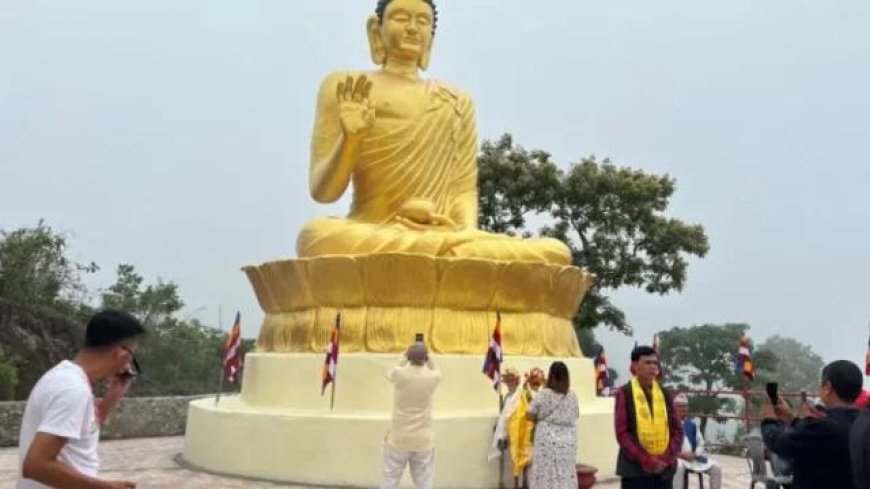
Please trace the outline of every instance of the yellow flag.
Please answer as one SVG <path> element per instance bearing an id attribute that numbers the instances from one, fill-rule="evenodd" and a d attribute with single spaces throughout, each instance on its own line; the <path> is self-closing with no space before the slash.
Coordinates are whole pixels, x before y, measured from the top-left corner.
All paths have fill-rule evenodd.
<path id="1" fill-rule="evenodd" d="M 509 449 L 513 463 L 513 472 L 515 477 L 519 477 L 524 469 L 531 460 L 531 452 L 533 443 L 532 434 L 534 427 L 534 422 L 527 420 L 526 416 L 531 398 L 531 393 L 528 389 L 524 389 L 517 404 L 517 406 L 508 423 L 508 435 L 510 443 Z"/>

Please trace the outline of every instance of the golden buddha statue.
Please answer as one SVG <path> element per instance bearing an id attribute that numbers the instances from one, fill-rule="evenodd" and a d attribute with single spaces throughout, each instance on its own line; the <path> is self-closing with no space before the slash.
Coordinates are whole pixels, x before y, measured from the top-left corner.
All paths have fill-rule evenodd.
<path id="1" fill-rule="evenodd" d="M 367 25 L 371 58 L 381 69 L 367 73 L 339 72 L 328 75 L 320 86 L 311 148 L 310 191 L 316 202 L 334 202 L 342 196 L 352 179 L 354 190 L 351 210 L 347 218 L 318 218 L 306 224 L 297 241 L 297 253 L 302 258 L 329 255 L 363 255 L 401 252 L 437 256 L 476 258 L 517 262 L 539 262 L 566 265 L 572 261 L 568 247 L 556 239 L 522 239 L 478 230 L 477 133 L 474 106 L 469 96 L 445 84 L 419 78 L 419 71 L 428 67 L 436 26 L 436 10 L 432 0 L 381 0 Z"/>
<path id="2" fill-rule="evenodd" d="M 613 400 L 595 397 L 592 361 L 583 357 L 571 322 L 595 276 L 571 265 L 567 246 L 552 239 L 524 240 L 477 230 L 477 139 L 473 105 L 468 96 L 444 84 L 420 79 L 417 73 L 428 65 L 436 19 L 434 0 L 379 0 L 373 17 L 367 21 L 372 59 L 382 68 L 372 73 L 336 73 L 325 78 L 320 89 L 311 153 L 310 188 L 316 201 L 335 202 L 353 181 L 353 204 L 347 218 L 316 219 L 305 226 L 298 239 L 299 257 L 279 259 L 244 267 L 264 314 L 255 352 L 246 354 L 241 396 L 193 401 L 189 409 L 183 458 L 192 465 L 225 473 L 312 485 L 371 487 L 378 485 L 378 436 L 389 428 L 390 384 L 380 379 L 393 361 L 420 332 L 445 377 L 433 407 L 442 458 L 436 478 L 447 488 L 493 487 L 499 477 L 497 467 L 483 462 L 492 431 L 493 396 L 488 379 L 478 372 L 495 326 L 500 326 L 502 351 L 512 365 L 523 370 L 561 360 L 568 364 L 584 409 L 579 436 L 593 442 L 580 447 L 579 458 L 611 474 L 617 446 L 608 428 Z M 337 383 L 332 383 L 335 404 L 314 384 L 326 345 L 337 333 L 342 357 Z M 326 473 L 304 459 L 317 450 L 330 450 L 347 462 Z M 340 447 L 329 441 L 341 437 Z"/>
<path id="3" fill-rule="evenodd" d="M 424 331 L 428 346 L 436 353 L 477 354 L 486 348 L 498 311 L 506 354 L 576 356 L 581 354 L 571 321 L 594 277 L 572 265 L 568 246 L 555 239 L 525 239 L 478 230 L 477 135 L 473 103 L 467 95 L 442 83 L 420 79 L 419 72 L 428 66 L 436 24 L 436 10 L 432 0 L 380 0 L 366 27 L 372 60 L 381 68 L 368 73 L 340 72 L 327 76 L 320 87 L 311 148 L 310 191 L 317 202 L 336 202 L 353 182 L 353 201 L 348 217 L 315 219 L 304 226 L 297 241 L 298 258 L 278 260 L 244 268 L 266 314 L 257 345 L 262 352 L 320 352 L 325 345 L 337 312 L 342 312 L 342 351 L 380 353 L 402 351 L 412 334 Z"/>

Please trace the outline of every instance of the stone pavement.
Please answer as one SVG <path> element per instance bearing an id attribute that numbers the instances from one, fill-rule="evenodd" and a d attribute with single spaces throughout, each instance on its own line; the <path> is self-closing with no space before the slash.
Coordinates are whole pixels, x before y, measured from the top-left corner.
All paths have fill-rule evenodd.
<path id="1" fill-rule="evenodd" d="M 220 477 L 188 470 L 178 465 L 174 458 L 181 452 L 183 445 L 183 437 L 170 437 L 168 438 L 149 438 L 102 442 L 100 446 L 102 469 L 101 473 L 104 477 L 130 480 L 137 483 L 137 489 L 221 489 L 302 488 L 292 485 Z M 746 462 L 742 459 L 731 457 L 716 457 L 723 467 L 723 489 L 744 489 L 748 486 L 749 478 Z M 18 474 L 18 457 L 16 448 L 0 449 L 0 489 L 12 489 Z M 619 487 L 617 482 L 598 483 L 595 488 L 606 489 L 615 489 Z M 690 485 L 693 489 L 698 484 L 695 480 Z"/>

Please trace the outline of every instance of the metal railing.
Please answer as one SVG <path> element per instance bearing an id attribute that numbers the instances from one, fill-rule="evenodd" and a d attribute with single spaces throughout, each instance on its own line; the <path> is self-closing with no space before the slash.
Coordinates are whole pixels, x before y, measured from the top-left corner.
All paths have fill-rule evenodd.
<path id="1" fill-rule="evenodd" d="M 726 397 L 737 397 L 743 400 L 742 412 L 736 412 L 724 413 L 717 411 L 713 413 L 704 413 L 690 412 L 689 416 L 719 420 L 738 420 L 742 421 L 744 428 L 744 433 L 749 433 L 752 423 L 759 422 L 764 418 L 757 413 L 753 412 L 753 408 L 752 399 L 758 397 L 767 398 L 767 392 L 763 391 L 748 389 L 741 390 L 721 389 L 716 390 L 696 389 L 680 389 L 675 392 L 680 392 L 690 396 L 709 398 Z M 800 392 L 782 392 L 778 395 L 786 400 L 795 399 L 801 399 L 808 393 Z"/>

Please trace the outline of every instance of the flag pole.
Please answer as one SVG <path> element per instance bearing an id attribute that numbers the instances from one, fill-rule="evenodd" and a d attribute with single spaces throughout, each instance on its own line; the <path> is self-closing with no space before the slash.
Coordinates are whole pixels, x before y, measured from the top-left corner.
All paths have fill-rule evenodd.
<path id="1" fill-rule="evenodd" d="M 331 389 L 330 410 L 334 410 L 334 405 L 336 382 L 337 375 L 333 377 L 333 379 Z M 336 366 L 336 374 L 337 372 L 337 364 Z"/>
<path id="2" fill-rule="evenodd" d="M 219 402 L 223 390 L 224 376 L 224 353 L 222 349 L 220 361 L 220 366 L 219 387 L 217 395 L 215 399 L 215 406 L 217 406 Z M 220 304 L 218 307 L 218 330 L 222 332 L 222 308 Z"/>
<path id="3" fill-rule="evenodd" d="M 505 447 L 499 440 L 499 481 L 498 485 L 499 489 L 504 489 L 504 475 L 505 453 Z M 502 392 L 501 371 L 501 363 L 499 366 L 499 381 L 497 389 L 499 400 L 499 405 L 498 416 L 500 417 L 504 408 L 505 400 Z"/>
<path id="4" fill-rule="evenodd" d="M 338 363 L 337 358 L 335 360 L 335 368 L 331 384 L 331 389 L 330 410 L 332 411 L 334 407 L 335 394 L 337 378 L 337 369 Z M 338 312 L 336 318 L 336 347 L 335 345 L 336 352 L 336 358 L 338 353 L 339 349 L 341 332 L 341 312 Z"/>
<path id="5" fill-rule="evenodd" d="M 505 400 L 502 391 L 502 366 L 504 353 L 501 351 L 502 358 L 498 365 L 499 371 L 498 375 L 499 381 L 497 385 L 497 390 L 499 402 L 498 409 L 498 416 L 500 417 L 504 408 Z M 500 445 L 499 468 L 499 489 L 504 489 L 504 475 L 505 453 L 505 447 Z M 497 322 L 500 328 L 501 319 L 500 318 L 500 311 L 497 311 Z"/>

